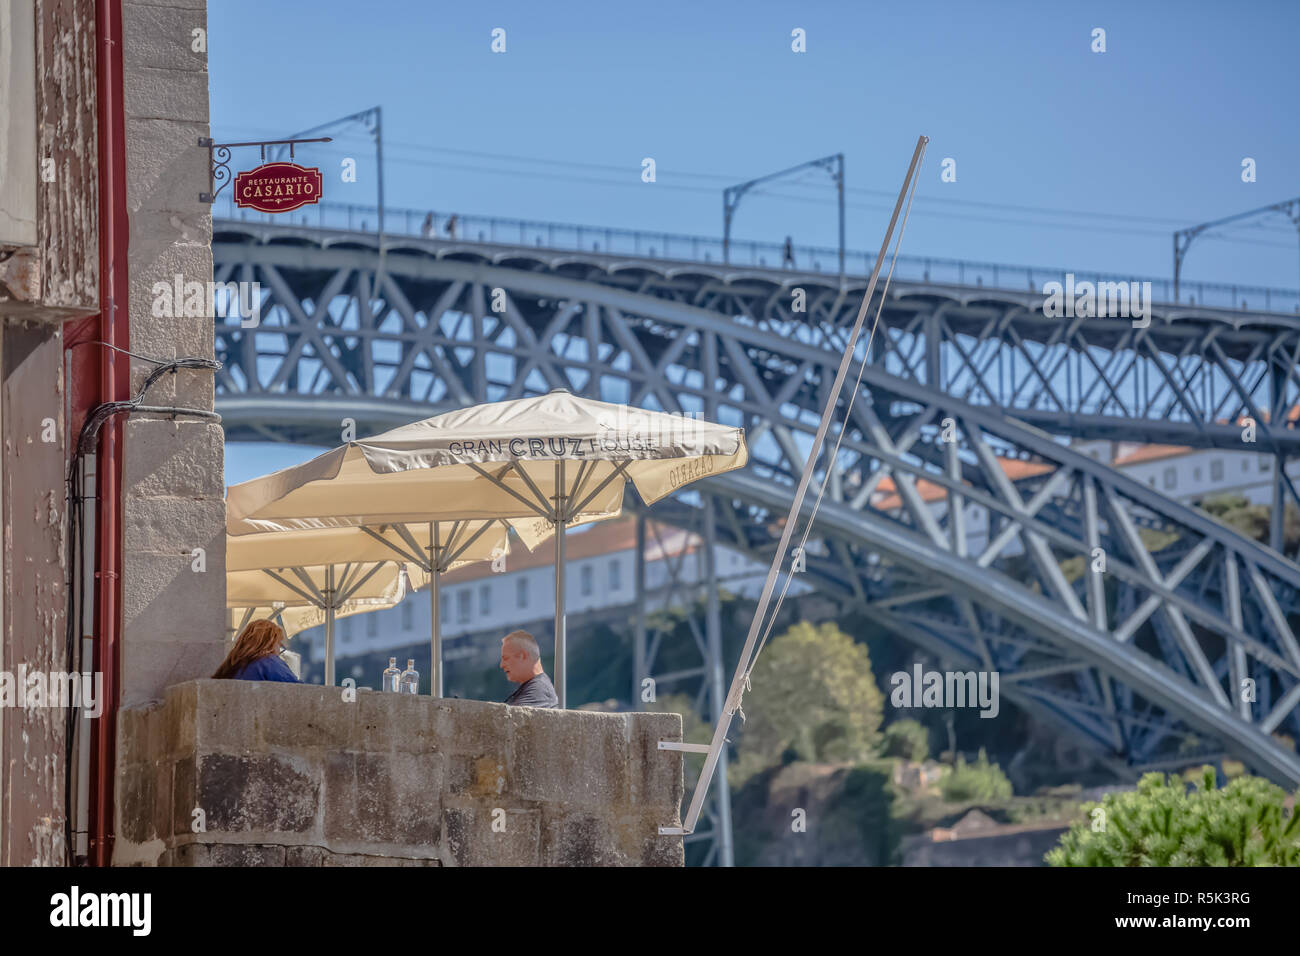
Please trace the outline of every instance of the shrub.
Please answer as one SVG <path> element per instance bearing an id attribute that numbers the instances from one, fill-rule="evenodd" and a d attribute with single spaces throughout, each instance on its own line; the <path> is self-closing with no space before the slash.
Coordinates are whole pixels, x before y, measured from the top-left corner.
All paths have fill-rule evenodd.
<path id="1" fill-rule="evenodd" d="M 981 748 L 975 764 L 967 764 L 962 756 L 958 755 L 957 764 L 943 779 L 940 785 L 942 797 L 949 802 L 994 802 L 1012 797 L 1013 787 L 998 765 L 989 762 L 985 751 Z"/>
<path id="2" fill-rule="evenodd" d="M 1085 804 L 1086 821 L 1074 824 L 1046 856 L 1049 866 L 1300 866 L 1300 811 L 1285 811 L 1283 789 L 1259 777 L 1242 776 L 1218 790 L 1214 768 L 1205 766 L 1199 783 L 1189 791 L 1179 779 L 1152 772 L 1143 777 L 1134 791 L 1106 795 L 1101 803 Z"/>
<path id="3" fill-rule="evenodd" d="M 911 719 L 903 719 L 894 721 L 883 729 L 883 755 L 893 757 L 898 757 L 915 762 L 922 762 L 930 756 L 929 730 L 918 721 Z"/>

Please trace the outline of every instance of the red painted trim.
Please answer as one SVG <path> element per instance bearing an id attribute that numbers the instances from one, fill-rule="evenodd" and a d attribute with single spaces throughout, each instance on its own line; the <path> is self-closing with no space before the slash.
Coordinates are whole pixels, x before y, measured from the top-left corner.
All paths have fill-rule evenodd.
<path id="1" fill-rule="evenodd" d="M 113 416 L 101 428 L 97 471 L 95 617 L 94 668 L 103 675 L 104 709 L 92 732 L 89 838 L 90 863 L 97 866 L 111 865 L 114 840 L 114 797 L 116 720 L 120 697 L 121 588 L 121 416 Z M 100 213 L 100 339 L 106 343 L 129 349 L 129 280 L 127 255 L 129 234 L 126 200 L 121 0 L 96 0 L 98 146 Z M 99 403 L 126 399 L 130 388 L 129 365 L 123 354 L 99 345 Z"/>

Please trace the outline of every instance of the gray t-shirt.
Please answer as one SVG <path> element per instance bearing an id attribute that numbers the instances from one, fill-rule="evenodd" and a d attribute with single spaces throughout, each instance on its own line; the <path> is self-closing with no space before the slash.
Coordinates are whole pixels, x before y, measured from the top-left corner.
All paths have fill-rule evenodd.
<path id="1" fill-rule="evenodd" d="M 543 708 L 558 708 L 558 697 L 551 681 L 545 673 L 536 675 L 524 682 L 506 699 L 505 703 L 509 705 L 538 707 Z"/>

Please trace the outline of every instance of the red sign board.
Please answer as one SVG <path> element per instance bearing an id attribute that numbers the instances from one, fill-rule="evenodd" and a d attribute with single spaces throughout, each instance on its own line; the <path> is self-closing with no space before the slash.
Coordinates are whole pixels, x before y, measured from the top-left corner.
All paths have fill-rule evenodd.
<path id="1" fill-rule="evenodd" d="M 292 211 L 305 205 L 319 203 L 322 191 L 322 177 L 319 169 L 303 167 L 290 162 L 275 162 L 262 165 L 252 170 L 238 173 L 235 179 L 235 200 L 238 207 L 249 207 L 265 213 L 278 213 Z"/>

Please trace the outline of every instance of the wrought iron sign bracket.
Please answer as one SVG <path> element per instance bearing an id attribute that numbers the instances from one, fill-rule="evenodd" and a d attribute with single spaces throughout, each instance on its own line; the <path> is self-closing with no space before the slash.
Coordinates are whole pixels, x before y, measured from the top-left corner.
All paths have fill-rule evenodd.
<path id="1" fill-rule="evenodd" d="M 231 156 L 230 150 L 235 148 L 260 146 L 262 162 L 266 162 L 266 146 L 289 145 L 291 160 L 294 155 L 294 145 L 300 143 L 332 142 L 332 137 L 327 137 L 270 141 L 258 141 L 217 144 L 209 137 L 200 137 L 197 142 L 198 146 L 207 148 L 209 152 L 209 190 L 199 194 L 199 201 L 210 204 L 214 203 L 221 190 L 231 181 L 232 177 L 229 167 Z"/>

